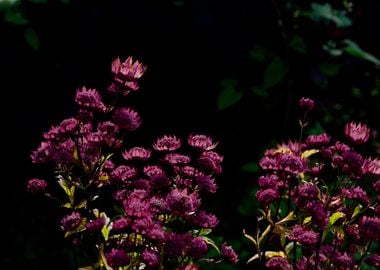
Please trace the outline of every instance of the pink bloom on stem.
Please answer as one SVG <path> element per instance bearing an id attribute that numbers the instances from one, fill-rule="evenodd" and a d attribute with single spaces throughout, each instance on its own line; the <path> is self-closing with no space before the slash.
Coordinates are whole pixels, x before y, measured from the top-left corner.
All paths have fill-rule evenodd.
<path id="1" fill-rule="evenodd" d="M 311 99 L 306 97 L 302 97 L 299 101 L 299 105 L 300 107 L 309 111 L 313 109 L 315 105 L 314 101 Z"/>
<path id="2" fill-rule="evenodd" d="M 361 123 L 357 123 L 352 122 L 345 124 L 344 133 L 345 135 L 352 143 L 357 144 L 362 144 L 368 141 L 370 134 L 370 130 L 367 125 Z"/>
<path id="3" fill-rule="evenodd" d="M 238 256 L 231 246 L 226 243 L 223 243 L 221 247 L 221 250 L 222 256 L 226 261 L 234 264 L 238 262 L 239 260 Z"/>

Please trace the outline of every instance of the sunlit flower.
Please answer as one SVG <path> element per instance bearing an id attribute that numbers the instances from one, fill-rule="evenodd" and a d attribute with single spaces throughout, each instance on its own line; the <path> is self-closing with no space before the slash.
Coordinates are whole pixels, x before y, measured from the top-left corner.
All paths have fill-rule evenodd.
<path id="1" fill-rule="evenodd" d="M 351 122 L 345 125 L 344 132 L 345 135 L 352 143 L 357 144 L 362 144 L 368 141 L 368 140 L 370 136 L 370 130 L 367 125 L 361 123 L 357 123 Z"/>

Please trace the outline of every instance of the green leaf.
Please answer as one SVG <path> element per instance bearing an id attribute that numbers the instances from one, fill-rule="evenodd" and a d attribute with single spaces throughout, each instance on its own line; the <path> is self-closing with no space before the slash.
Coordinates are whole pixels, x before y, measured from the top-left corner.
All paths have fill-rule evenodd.
<path id="1" fill-rule="evenodd" d="M 339 71 L 341 69 L 341 65 L 340 64 L 336 64 L 330 63 L 324 62 L 326 63 L 322 63 L 319 65 L 319 69 L 321 73 L 327 76 L 335 76 Z"/>
<path id="2" fill-rule="evenodd" d="M 245 164 L 241 167 L 241 170 L 247 172 L 257 172 L 259 169 L 259 167 L 257 163 L 258 162 L 252 161 L 250 162 L 249 162 Z"/>
<path id="3" fill-rule="evenodd" d="M 331 226 L 335 224 L 337 220 L 343 217 L 345 217 L 345 214 L 342 212 L 336 212 L 334 213 L 330 216 L 328 226 Z"/>
<path id="4" fill-rule="evenodd" d="M 34 29 L 30 28 L 27 28 L 24 33 L 24 36 L 27 43 L 34 49 L 38 49 L 40 45 L 40 42 L 37 34 Z"/>
<path id="5" fill-rule="evenodd" d="M 210 238 L 205 236 L 201 236 L 204 241 L 208 244 L 214 247 L 215 249 L 218 253 L 219 254 L 221 253 L 220 250 L 214 241 Z"/>
<path id="6" fill-rule="evenodd" d="M 257 96 L 264 97 L 268 97 L 269 95 L 269 94 L 265 88 L 258 86 L 253 86 L 251 89 L 253 93 L 257 95 Z"/>
<path id="7" fill-rule="evenodd" d="M 225 109 L 233 105 L 239 101 L 242 97 L 243 93 L 241 91 L 237 91 L 235 88 L 237 84 L 237 81 L 232 79 L 226 79 L 228 80 L 224 80 L 221 82 L 222 90 L 219 94 L 217 100 L 218 109 L 221 110 Z"/>
<path id="8" fill-rule="evenodd" d="M 29 21 L 24 17 L 20 11 L 11 9 L 5 13 L 4 20 L 7 22 L 12 23 L 18 25 L 24 25 L 28 23 Z"/>
<path id="9" fill-rule="evenodd" d="M 325 133 L 325 131 L 320 122 L 318 120 L 308 131 L 307 129 L 307 134 L 310 135 L 317 135 L 323 133 Z"/>
<path id="10" fill-rule="evenodd" d="M 347 39 L 343 41 L 343 43 L 345 46 L 343 50 L 343 51 L 352 56 L 357 58 L 369 61 L 376 65 L 380 65 L 380 60 L 373 55 L 367 52 L 360 48 L 358 44 L 357 45 L 354 41 Z"/>
<path id="11" fill-rule="evenodd" d="M 295 35 L 290 42 L 290 47 L 294 49 L 296 51 L 300 53 L 306 53 L 306 45 L 302 37 L 298 35 Z"/>
<path id="12" fill-rule="evenodd" d="M 10 9 L 9 8 L 16 5 L 21 0 L 4 0 L 0 1 L 0 10 Z"/>
<path id="13" fill-rule="evenodd" d="M 267 53 L 264 47 L 259 46 L 255 46 L 252 50 L 249 51 L 249 57 L 253 60 L 258 62 L 262 62 L 266 59 L 267 55 Z"/>
<path id="14" fill-rule="evenodd" d="M 324 4 L 312 3 L 311 6 L 312 10 L 310 14 L 310 18 L 315 21 L 320 22 L 318 21 L 323 21 L 334 22 L 338 28 L 342 28 L 351 26 L 352 22 L 350 18 L 346 16 L 346 11 L 342 10 L 337 10 L 333 9 L 329 3 Z"/>
<path id="15" fill-rule="evenodd" d="M 279 57 L 275 57 L 269 64 L 266 69 L 264 73 L 263 87 L 267 89 L 272 87 L 276 85 L 282 81 L 285 77 L 287 72 L 287 68 L 285 62 Z"/>

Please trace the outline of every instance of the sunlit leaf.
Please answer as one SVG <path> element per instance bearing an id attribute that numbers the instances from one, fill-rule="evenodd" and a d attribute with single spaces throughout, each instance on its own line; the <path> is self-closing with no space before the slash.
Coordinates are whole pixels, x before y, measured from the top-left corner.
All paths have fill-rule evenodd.
<path id="1" fill-rule="evenodd" d="M 275 57 L 269 64 L 266 69 L 264 73 L 263 86 L 265 88 L 270 88 L 276 85 L 281 82 L 285 78 L 287 71 L 287 67 L 284 61 L 279 57 Z"/>
<path id="2" fill-rule="evenodd" d="M 218 253 L 219 254 L 221 253 L 218 247 L 214 241 L 208 237 L 204 236 L 201 236 L 204 241 L 208 244 L 214 247 L 215 249 Z"/>
<path id="3" fill-rule="evenodd" d="M 312 220 L 312 216 L 310 216 L 306 217 L 303 221 L 303 224 L 307 224 Z"/>
<path id="4" fill-rule="evenodd" d="M 305 151 L 304 151 L 301 156 L 302 159 L 306 159 L 312 155 L 319 152 L 319 150 L 315 149 L 310 149 Z"/>
<path id="5" fill-rule="evenodd" d="M 17 10 L 10 9 L 5 13 L 4 20 L 7 22 L 12 23 L 18 25 L 23 25 L 28 23 L 29 21 L 25 18 L 21 12 Z"/>
<path id="6" fill-rule="evenodd" d="M 363 207 L 359 204 L 356 208 L 355 206 L 355 208 L 352 215 L 351 219 L 354 219 L 360 212 Z"/>
<path id="7" fill-rule="evenodd" d="M 237 84 L 237 80 L 231 80 L 227 79 L 229 80 L 224 80 L 221 82 L 222 90 L 219 94 L 217 100 L 218 109 L 221 110 L 225 109 L 233 105 L 239 101 L 242 97 L 243 93 L 242 92 L 235 89 Z"/>
<path id="8" fill-rule="evenodd" d="M 331 226 L 335 224 L 337 220 L 343 217 L 345 217 L 345 214 L 342 212 L 336 212 L 334 213 L 330 216 L 328 225 Z"/>
<path id="9" fill-rule="evenodd" d="M 347 39 L 343 41 L 343 43 L 345 46 L 343 49 L 343 51 L 352 56 L 357 58 L 369 61 L 376 65 L 380 65 L 380 60 L 373 55 L 365 51 L 361 48 L 360 48 L 358 44 L 357 45 L 354 41 Z"/>
<path id="10" fill-rule="evenodd" d="M 34 29 L 30 28 L 27 28 L 24 33 L 24 35 L 25 39 L 30 46 L 34 49 L 38 49 L 40 45 L 40 42 L 37 34 Z"/>
<path id="11" fill-rule="evenodd" d="M 331 5 L 328 3 L 324 4 L 312 3 L 311 6 L 312 10 L 310 14 L 310 18 L 315 21 L 320 22 L 318 21 L 323 21 L 334 22 L 338 28 L 348 27 L 352 25 L 352 22 L 350 18 L 346 16 L 346 11 L 333 9 Z"/>

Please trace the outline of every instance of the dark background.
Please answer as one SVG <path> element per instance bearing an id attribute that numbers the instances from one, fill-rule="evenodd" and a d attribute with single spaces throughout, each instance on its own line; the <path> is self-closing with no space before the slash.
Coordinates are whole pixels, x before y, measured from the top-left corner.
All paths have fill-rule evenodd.
<path id="1" fill-rule="evenodd" d="M 242 165 L 252 160 L 258 160 L 262 152 L 273 140 L 293 138 L 297 131 L 297 99 L 307 94 L 315 98 L 320 108 L 314 116 L 327 112 L 338 116 L 344 112 L 359 120 L 365 119 L 373 126 L 378 127 L 378 99 L 374 99 L 364 92 L 360 99 L 351 96 L 350 87 L 355 84 L 366 90 L 374 87 L 378 74 L 371 64 L 349 58 L 344 60 L 345 66 L 340 76 L 332 79 L 327 89 L 321 89 L 306 79 L 304 63 L 314 63 L 320 56 L 322 43 L 332 34 L 311 24 L 301 25 L 300 31 L 308 41 L 312 49 L 307 57 L 295 55 L 292 70 L 293 77 L 297 79 L 291 88 L 285 83 L 279 85 L 265 98 L 256 96 L 249 90 L 253 81 L 263 74 L 247 55 L 258 44 L 263 44 L 281 56 L 288 54 L 278 23 L 278 14 L 272 1 L 215 0 L 169 1 L 89 1 L 51 2 L 42 5 L 24 1 L 19 8 L 29 20 L 28 26 L 0 22 L 0 77 L 2 126 L 1 131 L 2 153 L 1 172 L 1 215 L 3 246 L 0 265 L 2 269 L 71 269 L 67 259 L 71 257 L 59 231 L 55 205 L 43 199 L 32 198 L 25 190 L 26 179 L 44 176 L 44 168 L 31 165 L 29 154 L 40 142 L 42 132 L 76 112 L 73 100 L 76 89 L 84 85 L 102 90 L 107 86 L 110 78 L 110 62 L 117 56 L 124 58 L 131 55 L 148 65 L 148 70 L 142 81 L 142 90 L 130 96 L 130 104 L 139 111 L 143 119 L 143 126 L 133 139 L 137 142 L 152 142 L 156 136 L 168 133 L 174 133 L 185 136 L 191 132 L 205 132 L 220 141 L 220 150 L 225 157 L 225 172 L 219 180 L 220 187 L 217 195 L 208 199 L 207 203 L 222 220 L 216 233 L 236 242 L 241 238 L 242 229 L 255 224 L 255 217 L 241 214 L 238 209 L 250 192 L 256 176 L 239 170 Z M 359 1 L 354 16 L 354 25 L 345 34 L 375 55 L 380 55 L 379 1 Z M 220 81 L 234 77 L 238 82 L 238 88 L 244 91 L 244 98 L 236 105 L 220 112 L 217 107 L 217 96 L 221 89 Z M 24 27 L 32 27 L 38 34 L 40 45 L 35 51 L 24 40 Z M 327 127 L 332 133 L 339 133 L 341 126 L 331 123 Z M 292 21 L 284 14 L 285 26 L 291 29 Z"/>

